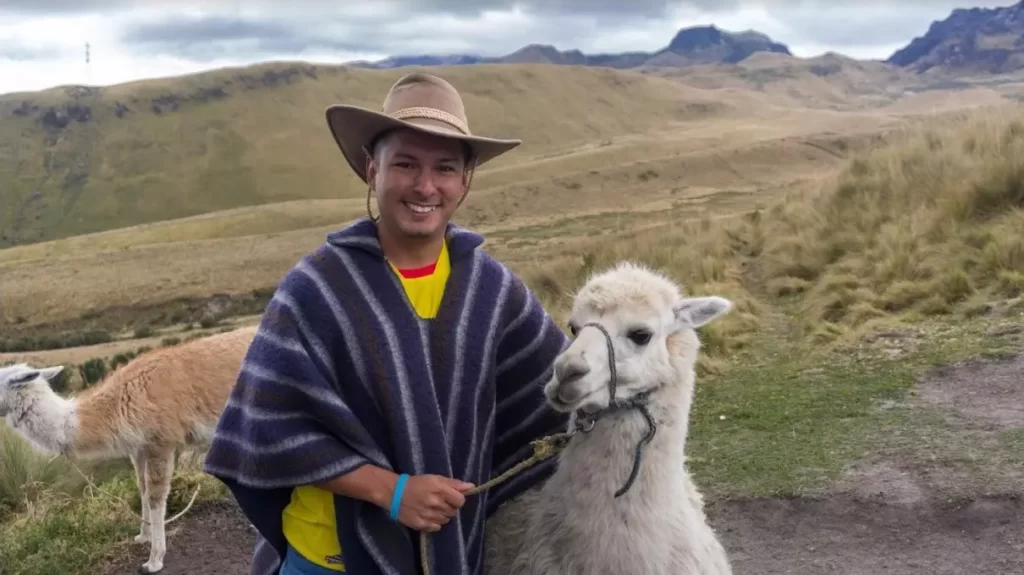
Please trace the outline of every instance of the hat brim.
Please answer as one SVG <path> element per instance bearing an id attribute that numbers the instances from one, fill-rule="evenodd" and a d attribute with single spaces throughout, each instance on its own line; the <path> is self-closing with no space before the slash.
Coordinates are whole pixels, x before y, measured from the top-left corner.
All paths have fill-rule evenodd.
<path id="1" fill-rule="evenodd" d="M 521 144 L 520 139 L 501 139 L 466 135 L 443 122 L 424 118 L 415 118 L 406 120 L 393 118 L 385 114 L 350 105 L 332 105 L 327 108 L 325 114 L 329 129 L 347 162 L 359 177 L 366 183 L 366 155 L 364 150 L 380 133 L 397 128 L 405 128 L 464 141 L 472 148 L 477 159 L 477 165 L 481 165 L 507 152 Z"/>

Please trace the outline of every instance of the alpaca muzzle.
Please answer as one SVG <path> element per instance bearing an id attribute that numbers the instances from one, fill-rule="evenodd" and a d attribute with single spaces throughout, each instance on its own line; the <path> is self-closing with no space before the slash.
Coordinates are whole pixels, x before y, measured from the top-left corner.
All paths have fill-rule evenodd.
<path id="1" fill-rule="evenodd" d="M 554 369 L 555 379 L 549 392 L 549 399 L 557 400 L 563 407 L 573 406 L 586 396 L 591 391 L 586 388 L 584 378 L 591 371 L 589 366 L 575 355 L 563 355 L 556 362 Z"/>

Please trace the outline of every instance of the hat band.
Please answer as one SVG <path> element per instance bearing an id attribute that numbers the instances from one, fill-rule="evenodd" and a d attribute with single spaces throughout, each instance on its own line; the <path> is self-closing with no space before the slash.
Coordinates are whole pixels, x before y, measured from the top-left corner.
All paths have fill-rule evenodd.
<path id="1" fill-rule="evenodd" d="M 410 107 L 395 111 L 388 115 L 396 119 L 423 118 L 441 121 L 450 125 L 457 129 L 462 133 L 466 135 L 471 135 L 468 126 L 463 120 L 454 115 L 439 109 L 427 107 Z"/>

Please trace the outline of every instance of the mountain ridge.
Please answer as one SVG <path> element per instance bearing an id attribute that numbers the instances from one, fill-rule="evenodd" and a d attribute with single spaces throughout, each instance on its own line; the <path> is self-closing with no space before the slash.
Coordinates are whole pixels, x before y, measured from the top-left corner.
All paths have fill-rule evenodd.
<path id="1" fill-rule="evenodd" d="M 924 73 L 934 69 L 952 71 L 978 71 L 996 74 L 1024 69 L 1024 0 L 1014 5 L 994 8 L 955 8 L 946 19 L 933 21 L 924 35 L 915 37 L 904 47 L 894 52 L 885 62 Z"/>
<path id="2" fill-rule="evenodd" d="M 767 35 L 754 30 L 731 32 L 712 24 L 682 28 L 677 31 L 670 42 L 662 48 L 652 52 L 638 51 L 587 54 L 578 49 L 560 50 L 551 44 L 531 43 L 503 56 L 490 57 L 474 54 L 420 55 L 398 55 L 375 61 L 360 60 L 345 63 L 353 67 L 375 69 L 387 69 L 406 66 L 545 63 L 569 65 L 602 66 L 620 69 L 637 68 L 647 66 L 676 66 L 712 63 L 736 63 L 758 52 L 773 52 L 793 56 L 787 45 L 774 41 Z"/>
<path id="3" fill-rule="evenodd" d="M 756 30 L 728 31 L 712 24 L 681 28 L 665 47 L 651 52 L 632 51 L 587 54 L 578 49 L 560 50 L 551 44 L 531 43 L 503 56 L 489 57 L 471 54 L 429 55 L 399 55 L 375 61 L 353 61 L 345 64 L 359 68 L 382 69 L 418 65 L 461 65 L 519 63 L 542 63 L 566 65 L 601 66 L 623 69 L 654 67 L 683 67 L 715 63 L 734 64 L 758 53 L 779 53 L 794 57 L 787 44 L 775 41 L 769 36 Z M 954 8 L 945 19 L 933 21 L 924 35 L 913 37 L 907 44 L 886 58 L 852 58 L 862 62 L 880 62 L 921 73 L 931 70 L 982 72 L 996 74 L 1024 70 L 1024 0 L 1014 5 L 994 8 Z"/>

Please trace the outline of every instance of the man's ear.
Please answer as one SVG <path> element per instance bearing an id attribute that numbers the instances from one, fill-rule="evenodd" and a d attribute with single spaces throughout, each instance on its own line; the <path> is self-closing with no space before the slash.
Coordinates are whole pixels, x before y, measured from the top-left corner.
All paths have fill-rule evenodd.
<path id="1" fill-rule="evenodd" d="M 698 328 L 731 311 L 733 306 L 730 300 L 717 296 L 707 296 L 703 297 L 696 297 L 684 298 L 677 303 L 673 310 L 678 327 Z"/>
<path id="2" fill-rule="evenodd" d="M 366 158 L 364 172 L 365 170 L 367 182 L 371 189 L 372 189 L 376 173 L 376 170 L 372 156 L 367 155 Z"/>

